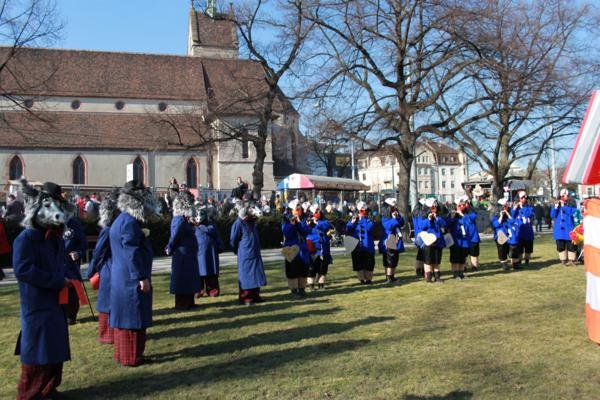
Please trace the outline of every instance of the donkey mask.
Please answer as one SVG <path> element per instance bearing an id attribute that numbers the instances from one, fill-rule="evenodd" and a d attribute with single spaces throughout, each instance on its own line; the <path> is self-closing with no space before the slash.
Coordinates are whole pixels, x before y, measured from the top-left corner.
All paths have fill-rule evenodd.
<path id="1" fill-rule="evenodd" d="M 60 186 L 51 182 L 44 183 L 40 191 L 30 185 L 25 178 L 21 178 L 21 188 L 25 202 L 25 217 L 22 224 L 25 228 L 47 229 L 50 228 L 63 228 L 66 221 L 65 210 L 65 202 L 62 197 L 62 191 Z"/>

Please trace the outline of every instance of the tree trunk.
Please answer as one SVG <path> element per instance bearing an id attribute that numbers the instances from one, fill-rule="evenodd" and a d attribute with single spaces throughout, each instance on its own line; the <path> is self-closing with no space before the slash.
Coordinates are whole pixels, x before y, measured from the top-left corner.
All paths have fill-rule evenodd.
<path id="1" fill-rule="evenodd" d="M 266 157 L 265 141 L 262 135 L 259 134 L 259 138 L 253 143 L 255 147 L 256 155 L 255 161 L 254 161 L 252 177 L 253 177 L 252 183 L 253 183 L 251 199 L 254 200 L 259 200 L 261 197 L 261 192 L 264 185 L 264 175 L 263 171 L 264 165 L 264 161 Z"/>

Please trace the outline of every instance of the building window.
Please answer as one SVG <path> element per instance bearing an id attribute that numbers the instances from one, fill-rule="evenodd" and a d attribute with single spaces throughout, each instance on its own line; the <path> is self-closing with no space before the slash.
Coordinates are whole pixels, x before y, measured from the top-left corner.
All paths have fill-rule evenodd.
<path id="1" fill-rule="evenodd" d="M 446 163 L 446 158 L 444 155 L 442 158 L 442 162 L 445 163 Z"/>
<path id="2" fill-rule="evenodd" d="M 587 189 L 587 196 L 589 197 L 593 197 L 594 193 L 594 189 L 592 186 L 588 186 Z"/>
<path id="3" fill-rule="evenodd" d="M 442 188 L 445 189 L 446 187 L 446 181 L 442 181 Z"/>
<path id="4" fill-rule="evenodd" d="M 125 106 L 125 102 L 120 100 L 115 103 L 115 108 L 118 110 L 122 110 Z"/>
<path id="5" fill-rule="evenodd" d="M 190 158 L 187 163 L 186 168 L 186 181 L 188 188 L 196 188 L 198 185 L 197 179 L 198 171 L 197 165 L 196 161 L 192 158 Z"/>
<path id="6" fill-rule="evenodd" d="M 420 181 L 418 183 L 418 188 L 421 189 L 422 189 L 422 183 L 424 182 Z"/>
<path id="7" fill-rule="evenodd" d="M 85 184 L 85 165 L 84 161 L 81 156 L 77 156 L 73 162 L 72 167 L 72 183 L 76 185 L 81 185 Z"/>
<path id="8" fill-rule="evenodd" d="M 450 185 L 453 190 L 455 188 L 455 184 L 454 181 L 452 181 L 451 180 Z"/>
<path id="9" fill-rule="evenodd" d="M 23 164 L 21 158 L 18 156 L 14 156 L 11 160 L 9 166 L 9 179 L 12 180 L 16 180 L 20 179 L 23 175 Z"/>
<path id="10" fill-rule="evenodd" d="M 249 156 L 249 151 L 248 140 L 243 140 L 241 145 L 242 147 L 242 157 L 243 159 L 247 159 Z"/>
<path id="11" fill-rule="evenodd" d="M 133 165 L 133 179 L 138 181 L 139 182 L 143 183 L 144 181 L 144 164 L 142 159 L 139 156 L 134 160 Z"/>
<path id="12" fill-rule="evenodd" d="M 450 175 L 454 175 L 454 168 L 450 168 Z"/>
<path id="13" fill-rule="evenodd" d="M 362 176 L 362 180 L 365 181 L 366 181 L 366 173 L 363 173 Z"/>
<path id="14" fill-rule="evenodd" d="M 444 176 L 445 176 L 445 168 L 441 168 L 441 175 Z"/>
<path id="15" fill-rule="evenodd" d="M 73 100 L 71 103 L 71 107 L 74 111 L 75 110 L 79 109 L 81 105 L 81 101 L 79 100 Z"/>
<path id="16" fill-rule="evenodd" d="M 455 160 L 455 159 L 452 155 L 450 158 L 451 163 L 452 162 L 456 161 Z"/>

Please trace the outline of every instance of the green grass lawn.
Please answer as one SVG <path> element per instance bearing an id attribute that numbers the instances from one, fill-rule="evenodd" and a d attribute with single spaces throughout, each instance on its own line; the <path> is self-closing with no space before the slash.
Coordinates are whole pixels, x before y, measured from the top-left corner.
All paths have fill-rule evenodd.
<path id="1" fill-rule="evenodd" d="M 201 307 L 188 312 L 174 312 L 172 296 L 168 294 L 169 275 L 158 275 L 153 278 L 155 324 L 150 330 L 146 353 L 154 362 L 135 368 L 119 367 L 112 361 L 112 348 L 96 342 L 96 322 L 89 317 L 89 309 L 81 308 L 81 322 L 70 328 L 72 361 L 66 363 L 61 388 L 67 398 L 80 399 L 134 398 L 173 399 L 553 399 L 600 399 L 600 347 L 588 341 L 584 324 L 585 278 L 583 267 L 565 267 L 558 264 L 554 244 L 549 234 L 536 239 L 534 258 L 528 269 L 518 272 L 503 272 L 497 262 L 495 246 L 490 242 L 482 243 L 482 269 L 464 281 L 450 280 L 447 262 L 443 267 L 445 284 L 426 284 L 415 279 L 413 269 L 415 251 L 411 249 L 400 257 L 400 285 L 388 286 L 383 284 L 381 256 L 377 258 L 376 284 L 370 287 L 357 285 L 348 257 L 337 258 L 330 268 L 330 282 L 327 290 L 310 293 L 305 301 L 293 301 L 288 294 L 281 265 L 267 265 L 268 286 L 262 289 L 266 303 L 248 307 L 237 305 L 236 269 L 226 267 L 221 277 L 223 295 L 215 299 L 201 299 Z M 19 358 L 12 355 L 19 328 L 18 292 L 16 286 L 0 287 L 0 399 L 14 398 L 19 371 Z"/>

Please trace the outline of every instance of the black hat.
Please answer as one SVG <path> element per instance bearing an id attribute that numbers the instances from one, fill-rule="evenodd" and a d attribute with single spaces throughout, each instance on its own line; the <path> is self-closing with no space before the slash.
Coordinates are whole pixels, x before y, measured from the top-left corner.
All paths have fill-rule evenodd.
<path id="1" fill-rule="evenodd" d="M 61 186 L 52 182 L 45 182 L 43 185 L 41 190 L 43 194 L 44 194 L 58 200 L 63 200 L 62 194 L 62 190 Z"/>
<path id="2" fill-rule="evenodd" d="M 122 192 L 129 194 L 136 194 L 145 190 L 146 189 L 143 183 L 138 181 L 138 180 L 133 179 L 135 180 L 128 181 L 123 187 Z"/>

